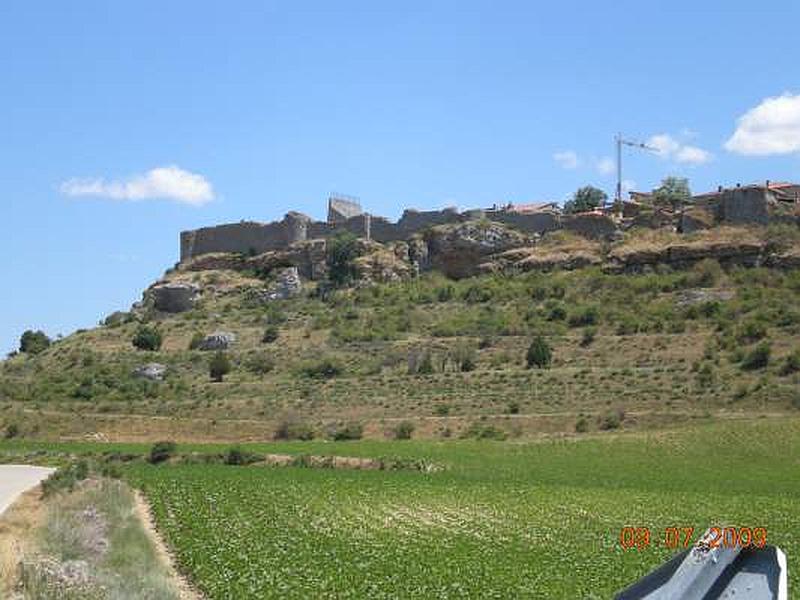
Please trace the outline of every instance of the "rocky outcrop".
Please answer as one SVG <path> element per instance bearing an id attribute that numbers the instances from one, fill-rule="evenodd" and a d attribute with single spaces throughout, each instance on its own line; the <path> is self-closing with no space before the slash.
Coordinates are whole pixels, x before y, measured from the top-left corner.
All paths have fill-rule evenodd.
<path id="1" fill-rule="evenodd" d="M 234 333 L 221 331 L 213 333 L 205 337 L 198 345 L 198 349 L 206 351 L 227 350 L 236 342 L 236 337 Z"/>
<path id="2" fill-rule="evenodd" d="M 145 306 L 151 306 L 157 311 L 169 313 L 178 313 L 188 311 L 192 309 L 198 297 L 200 291 L 198 287 L 190 283 L 174 282 L 156 284 L 146 291 L 144 302 Z"/>
<path id="3" fill-rule="evenodd" d="M 607 264 L 610 269 L 630 270 L 635 271 L 647 265 L 666 264 L 675 267 L 686 267 L 705 259 L 713 259 L 723 264 L 750 266 L 761 265 L 765 257 L 765 243 L 757 240 L 740 239 L 742 240 L 711 240 L 681 241 L 648 247 L 636 246 L 631 248 L 623 246 L 611 250 L 608 255 Z"/>
<path id="4" fill-rule="evenodd" d="M 398 243 L 385 248 L 377 249 L 356 259 L 354 263 L 358 285 L 368 285 L 374 283 L 385 283 L 410 279 L 417 273 L 408 256 L 408 245 L 404 243 Z"/>
<path id="5" fill-rule="evenodd" d="M 693 233 L 698 231 L 710 229 L 714 226 L 714 215 L 712 211 L 703 207 L 698 206 L 696 207 L 690 207 L 686 209 L 681 213 L 678 228 L 679 232 L 686 234 Z"/>
<path id="6" fill-rule="evenodd" d="M 530 239 L 521 233 L 494 222 L 478 221 L 433 228 L 426 237 L 428 249 L 429 267 L 440 270 L 449 277 L 458 278 L 467 277 L 477 273 L 487 257 L 530 244 Z"/>
<path id="7" fill-rule="evenodd" d="M 134 369 L 133 374 L 136 377 L 143 378 L 152 381 L 162 381 L 168 368 L 164 365 L 159 363 L 149 363 Z"/>

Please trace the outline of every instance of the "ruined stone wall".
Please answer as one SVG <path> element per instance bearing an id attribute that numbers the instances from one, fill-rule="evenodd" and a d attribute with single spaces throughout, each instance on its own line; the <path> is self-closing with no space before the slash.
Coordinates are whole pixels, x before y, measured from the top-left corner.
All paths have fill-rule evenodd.
<path id="1" fill-rule="evenodd" d="M 527 233 L 543 233 L 556 230 L 561 228 L 560 218 L 557 214 L 545 212 L 537 213 L 528 213 L 492 212 L 490 219 L 504 224 Z"/>
<path id="2" fill-rule="evenodd" d="M 285 224 L 281 222 L 277 222 L 265 224 L 254 222 L 242 222 L 208 227 L 181 233 L 181 261 L 195 256 L 215 252 L 225 252 L 249 254 L 254 253 L 261 253 L 286 246 L 288 239 Z"/>
<path id="3" fill-rule="evenodd" d="M 772 193 L 762 188 L 748 187 L 727 189 L 720 195 L 716 210 L 716 216 L 719 221 L 728 224 L 767 224 L 769 218 L 768 205 L 772 197 Z"/>
<path id="4" fill-rule="evenodd" d="M 406 209 L 397 224 L 408 236 L 426 228 L 438 225 L 461 222 L 466 219 L 454 208 L 448 208 L 438 211 L 419 211 L 411 209 Z"/>
<path id="5" fill-rule="evenodd" d="M 591 213 L 584 213 L 582 214 L 566 215 L 562 216 L 561 221 L 562 227 L 567 230 L 574 232 L 591 239 L 601 239 L 610 237 L 617 232 L 617 226 L 613 219 L 606 215 Z"/>

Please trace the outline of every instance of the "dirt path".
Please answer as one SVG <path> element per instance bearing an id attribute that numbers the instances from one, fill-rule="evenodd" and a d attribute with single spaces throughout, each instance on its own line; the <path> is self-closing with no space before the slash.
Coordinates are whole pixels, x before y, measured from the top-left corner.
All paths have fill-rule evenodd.
<path id="1" fill-rule="evenodd" d="M 167 567 L 171 576 L 176 583 L 178 590 L 179 596 L 181 600 L 203 600 L 203 595 L 198 591 L 193 588 L 188 579 L 178 571 L 176 562 L 171 552 L 161 537 L 156 528 L 149 505 L 141 492 L 137 490 L 133 490 L 136 510 L 144 528 L 154 545 L 158 555 L 162 561 Z"/>

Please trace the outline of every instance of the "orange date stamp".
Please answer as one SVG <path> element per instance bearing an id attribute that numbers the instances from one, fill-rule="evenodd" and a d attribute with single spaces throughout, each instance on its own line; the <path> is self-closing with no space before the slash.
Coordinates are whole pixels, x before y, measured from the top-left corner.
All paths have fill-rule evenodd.
<path id="1" fill-rule="evenodd" d="M 653 546 L 673 549 L 688 548 L 696 542 L 694 527 L 666 527 L 662 530 L 651 532 L 650 527 L 639 527 L 627 526 L 620 529 L 619 544 L 625 550 L 642 550 Z M 763 527 L 710 527 L 705 542 L 709 548 L 744 548 L 748 547 L 763 548 L 767 542 L 767 530 Z"/>

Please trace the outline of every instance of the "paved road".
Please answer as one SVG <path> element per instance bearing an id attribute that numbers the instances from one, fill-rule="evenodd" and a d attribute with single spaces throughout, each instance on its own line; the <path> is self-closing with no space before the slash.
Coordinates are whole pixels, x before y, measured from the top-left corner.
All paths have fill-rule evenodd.
<path id="1" fill-rule="evenodd" d="M 21 493 L 33 487 L 51 474 L 55 470 L 50 468 L 21 465 L 0 465 L 0 514 L 2 514 L 15 500 Z"/>

